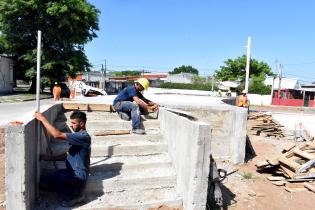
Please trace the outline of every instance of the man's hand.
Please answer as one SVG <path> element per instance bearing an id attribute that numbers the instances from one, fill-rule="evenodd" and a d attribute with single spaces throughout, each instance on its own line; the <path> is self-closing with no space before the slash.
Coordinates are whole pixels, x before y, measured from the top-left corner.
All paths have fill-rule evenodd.
<path id="1" fill-rule="evenodd" d="M 154 112 L 158 110 L 159 106 L 158 104 L 154 103 L 153 104 L 149 105 L 151 104 L 148 104 L 148 112 Z"/>
<path id="2" fill-rule="evenodd" d="M 37 112 L 35 112 L 34 117 L 38 120 L 42 122 L 46 119 L 42 114 L 43 113 Z"/>

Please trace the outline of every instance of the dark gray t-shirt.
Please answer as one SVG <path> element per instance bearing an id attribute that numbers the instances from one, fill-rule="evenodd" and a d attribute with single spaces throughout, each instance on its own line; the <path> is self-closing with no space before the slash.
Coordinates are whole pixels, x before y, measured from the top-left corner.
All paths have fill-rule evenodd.
<path id="1" fill-rule="evenodd" d="M 73 170 L 77 178 L 78 178 L 84 181 L 87 180 L 89 171 L 90 160 L 91 148 L 91 138 L 87 131 L 80 131 L 78 132 L 70 133 L 66 133 L 67 137 L 68 143 L 70 146 L 66 160 L 66 165 L 67 169 Z"/>

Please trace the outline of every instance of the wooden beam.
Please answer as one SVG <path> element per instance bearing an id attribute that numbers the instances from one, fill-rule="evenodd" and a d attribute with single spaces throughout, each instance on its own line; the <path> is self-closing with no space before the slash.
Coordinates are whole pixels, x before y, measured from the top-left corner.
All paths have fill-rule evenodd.
<path id="1" fill-rule="evenodd" d="M 115 111 L 112 105 L 110 104 L 95 104 L 77 103 L 63 103 L 63 106 L 65 110 L 73 110 L 90 111 L 100 111 L 111 112 Z"/>
<path id="2" fill-rule="evenodd" d="M 130 130 L 104 130 L 102 131 L 96 131 L 92 134 L 95 136 L 100 136 L 115 135 L 119 135 L 130 134 Z"/>

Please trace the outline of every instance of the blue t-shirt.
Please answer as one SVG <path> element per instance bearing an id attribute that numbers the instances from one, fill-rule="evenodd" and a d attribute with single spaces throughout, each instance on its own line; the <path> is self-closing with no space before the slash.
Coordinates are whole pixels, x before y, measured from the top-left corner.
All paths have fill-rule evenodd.
<path id="1" fill-rule="evenodd" d="M 123 101 L 128 101 L 132 102 L 134 101 L 133 98 L 135 96 L 139 97 L 140 99 L 144 99 L 143 95 L 138 91 L 136 90 L 135 86 L 129 86 L 125 88 L 124 88 L 117 96 L 114 100 L 113 105 L 118 102 Z"/>
<path id="2" fill-rule="evenodd" d="M 87 131 L 80 131 L 78 132 L 70 133 L 66 133 L 67 139 L 70 146 L 67 156 L 66 161 L 66 165 L 67 169 L 73 170 L 77 178 L 78 178 L 84 181 L 87 180 L 89 171 L 90 160 L 91 148 L 91 138 Z"/>

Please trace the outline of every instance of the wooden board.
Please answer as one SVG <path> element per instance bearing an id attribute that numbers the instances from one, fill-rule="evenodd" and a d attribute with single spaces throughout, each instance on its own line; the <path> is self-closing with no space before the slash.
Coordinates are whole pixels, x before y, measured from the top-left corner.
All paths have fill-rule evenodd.
<path id="1" fill-rule="evenodd" d="M 65 110 L 74 110 L 91 111 L 100 111 L 111 112 L 115 110 L 111 104 L 95 104 L 77 103 L 63 103 L 63 106 Z"/>

